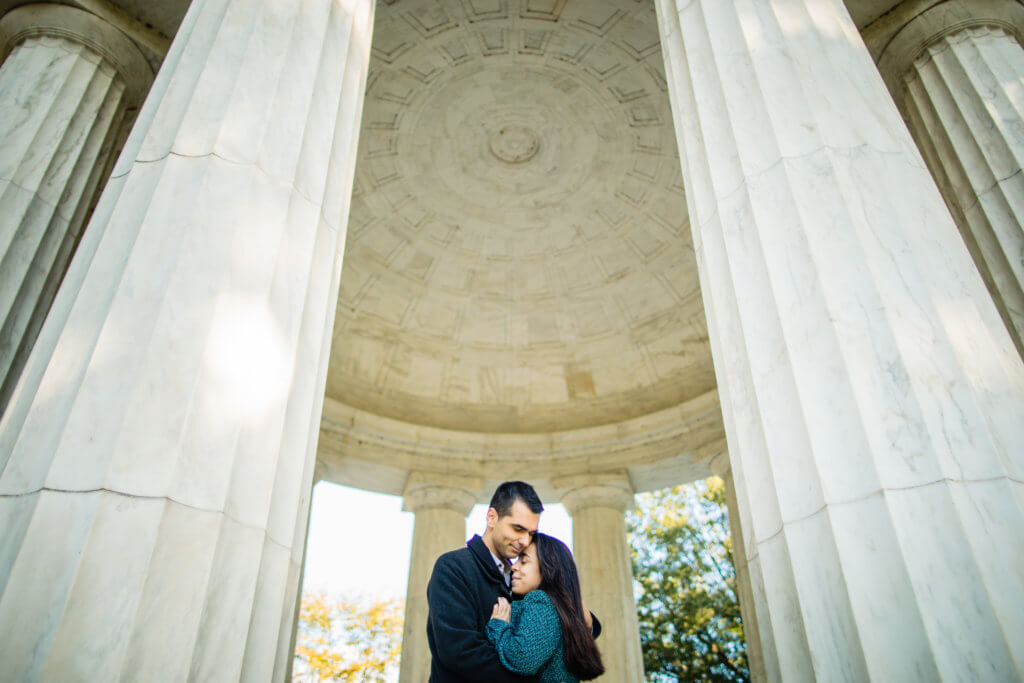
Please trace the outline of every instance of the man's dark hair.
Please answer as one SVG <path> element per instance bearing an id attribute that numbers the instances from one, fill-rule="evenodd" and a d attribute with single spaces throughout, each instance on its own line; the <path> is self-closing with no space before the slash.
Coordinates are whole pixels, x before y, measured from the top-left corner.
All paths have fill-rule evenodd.
<path id="1" fill-rule="evenodd" d="M 522 481 L 508 481 L 499 485 L 495 491 L 490 502 L 490 507 L 495 509 L 499 518 L 509 515 L 512 507 L 516 500 L 522 500 L 534 514 L 540 514 L 543 510 L 542 502 L 531 485 Z"/>

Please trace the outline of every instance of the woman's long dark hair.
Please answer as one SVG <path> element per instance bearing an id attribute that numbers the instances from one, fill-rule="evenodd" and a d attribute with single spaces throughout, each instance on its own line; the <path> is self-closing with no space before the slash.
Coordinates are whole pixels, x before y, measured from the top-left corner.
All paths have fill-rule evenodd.
<path id="1" fill-rule="evenodd" d="M 567 670 L 581 680 L 591 680 L 605 672 L 598 649 L 584 617 L 580 587 L 576 566 L 568 547 L 560 540 L 539 532 L 533 537 L 541 579 L 539 588 L 547 594 L 554 604 L 562 625 L 565 652 L 564 657 Z"/>

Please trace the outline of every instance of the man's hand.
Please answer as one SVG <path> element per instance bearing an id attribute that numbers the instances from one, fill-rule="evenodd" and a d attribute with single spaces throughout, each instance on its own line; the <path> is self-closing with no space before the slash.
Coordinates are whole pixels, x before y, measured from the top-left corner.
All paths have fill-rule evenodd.
<path id="1" fill-rule="evenodd" d="M 509 603 L 504 597 L 499 597 L 492 610 L 491 618 L 509 622 L 510 620 L 511 608 Z"/>

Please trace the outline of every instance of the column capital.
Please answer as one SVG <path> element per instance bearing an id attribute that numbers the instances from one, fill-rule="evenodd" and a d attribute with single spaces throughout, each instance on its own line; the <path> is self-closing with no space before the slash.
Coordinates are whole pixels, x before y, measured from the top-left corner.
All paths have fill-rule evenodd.
<path id="1" fill-rule="evenodd" d="M 626 473 L 601 473 L 597 474 L 574 475 L 552 479 L 552 484 L 570 515 L 575 515 L 578 510 L 589 507 L 607 507 L 624 512 L 634 507 L 634 491 Z"/>
<path id="2" fill-rule="evenodd" d="M 140 104 L 145 97 L 154 78 L 153 68 L 138 46 L 121 31 L 92 13 L 74 7 L 48 3 L 39 3 L 18 7 L 0 17 L 0 62 L 20 43 L 30 37 L 45 36 L 72 41 L 81 44 L 111 64 L 124 81 L 128 103 L 132 106 Z"/>
<path id="3" fill-rule="evenodd" d="M 947 36 L 969 30 L 999 29 L 1019 40 L 1024 36 L 1024 7 L 1017 3 L 1000 0 L 946 0 L 936 3 L 919 1 L 906 2 L 890 14 L 866 27 L 862 36 L 889 90 L 893 93 L 898 105 L 902 107 L 901 97 L 896 97 L 904 77 L 918 58 L 922 57 L 930 47 Z"/>
<path id="4" fill-rule="evenodd" d="M 709 466 L 714 475 L 718 476 L 724 480 L 731 474 L 731 464 L 728 451 L 720 451 L 711 457 L 709 461 Z"/>
<path id="5" fill-rule="evenodd" d="M 479 500 L 482 482 L 479 478 L 459 476 L 441 476 L 418 472 L 412 472 L 408 478 L 403 495 L 403 511 L 417 513 L 422 510 L 439 508 L 453 510 L 466 517 Z"/>

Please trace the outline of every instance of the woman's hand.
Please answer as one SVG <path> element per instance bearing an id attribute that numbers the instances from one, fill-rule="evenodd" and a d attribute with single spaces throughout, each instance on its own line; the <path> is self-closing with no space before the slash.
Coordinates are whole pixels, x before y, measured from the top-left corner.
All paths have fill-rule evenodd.
<path id="1" fill-rule="evenodd" d="M 511 608 L 509 603 L 504 597 L 499 597 L 492 610 L 491 618 L 509 622 L 510 618 Z"/>
<path id="2" fill-rule="evenodd" d="M 583 601 L 581 599 L 581 604 L 583 613 L 587 628 L 593 630 L 593 625 L 592 614 Z"/>

